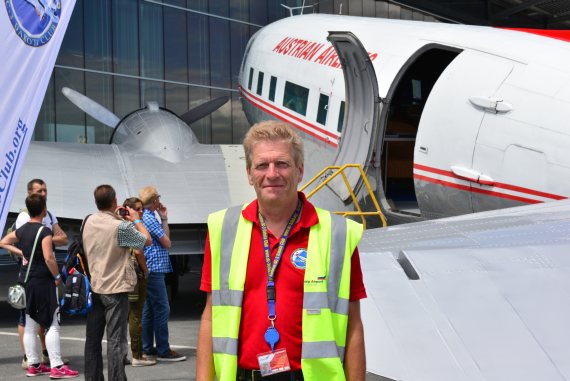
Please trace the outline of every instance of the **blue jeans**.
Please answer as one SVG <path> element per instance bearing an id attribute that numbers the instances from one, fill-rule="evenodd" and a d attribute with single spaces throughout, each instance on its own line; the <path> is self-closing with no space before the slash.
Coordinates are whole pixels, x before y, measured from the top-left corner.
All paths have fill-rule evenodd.
<path id="1" fill-rule="evenodd" d="M 104 381 L 103 370 L 102 343 L 105 327 L 107 332 L 107 346 L 108 380 L 119 381 L 127 380 L 124 365 L 124 359 L 127 354 L 127 333 L 128 303 L 128 293 L 122 293 L 105 295 L 93 293 L 93 307 L 87 316 L 86 331 L 85 354 L 85 381 Z"/>
<path id="2" fill-rule="evenodd" d="M 142 325 L 143 353 L 148 354 L 162 356 L 168 354 L 170 350 L 168 324 L 170 309 L 166 288 L 165 277 L 166 273 L 160 273 L 150 272 L 147 281 L 147 294 L 142 316 Z M 153 347 L 156 340 L 156 349 Z"/>

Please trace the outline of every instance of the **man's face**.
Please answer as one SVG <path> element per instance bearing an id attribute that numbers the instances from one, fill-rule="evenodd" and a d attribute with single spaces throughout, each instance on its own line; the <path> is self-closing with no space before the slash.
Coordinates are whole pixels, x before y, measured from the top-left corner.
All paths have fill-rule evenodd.
<path id="1" fill-rule="evenodd" d="M 291 144 L 287 142 L 281 141 L 274 142 L 270 141 L 260 142 L 254 145 L 251 154 L 251 166 L 247 171 L 249 183 L 254 186 L 258 200 L 261 205 L 285 205 L 297 199 L 297 187 L 303 176 L 303 165 L 297 166 L 294 161 Z"/>
<path id="2" fill-rule="evenodd" d="M 151 211 L 155 211 L 155 210 L 159 209 L 161 202 L 160 200 L 161 196 L 159 195 L 157 196 L 156 196 L 151 204 L 148 209 Z"/>
<path id="3" fill-rule="evenodd" d="M 41 195 L 42 196 L 47 199 L 47 188 L 45 183 L 41 185 L 37 183 L 32 184 L 32 188 L 29 192 L 28 190 L 28 195 L 37 194 Z"/>

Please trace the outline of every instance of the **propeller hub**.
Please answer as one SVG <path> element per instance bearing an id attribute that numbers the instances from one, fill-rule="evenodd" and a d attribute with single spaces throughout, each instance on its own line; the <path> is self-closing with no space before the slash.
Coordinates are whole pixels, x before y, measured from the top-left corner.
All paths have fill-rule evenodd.
<path id="1" fill-rule="evenodd" d="M 134 151 L 139 151 L 151 154 L 162 159 L 173 163 L 180 162 L 191 150 L 191 146 L 198 143 L 196 136 L 186 123 L 185 123 L 173 113 L 164 109 L 160 109 L 155 102 L 149 102 L 146 108 L 138 110 L 128 115 L 119 123 L 112 138 L 111 143 L 123 146 Z"/>

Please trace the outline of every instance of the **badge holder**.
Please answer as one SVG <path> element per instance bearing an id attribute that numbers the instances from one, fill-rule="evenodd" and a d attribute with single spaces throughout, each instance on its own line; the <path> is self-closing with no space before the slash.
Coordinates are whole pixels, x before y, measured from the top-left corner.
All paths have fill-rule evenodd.
<path id="1" fill-rule="evenodd" d="M 261 376 L 263 377 L 283 372 L 290 371 L 290 366 L 285 347 L 279 350 L 262 353 L 257 355 Z"/>
<path id="2" fill-rule="evenodd" d="M 301 211 L 302 203 L 298 202 L 296 210 L 290 218 L 285 230 L 281 238 L 273 264 L 271 261 L 267 228 L 263 216 L 259 212 L 259 217 L 261 228 L 264 253 L 266 264 L 268 280 L 267 285 L 268 319 L 271 323 L 264 335 L 264 339 L 271 349 L 271 351 L 258 354 L 257 357 L 262 378 L 263 377 L 291 370 L 285 347 L 275 351 L 275 346 L 280 339 L 280 335 L 275 327 L 276 311 L 276 292 L 274 278 L 274 274 L 283 253 L 289 234 Z"/>

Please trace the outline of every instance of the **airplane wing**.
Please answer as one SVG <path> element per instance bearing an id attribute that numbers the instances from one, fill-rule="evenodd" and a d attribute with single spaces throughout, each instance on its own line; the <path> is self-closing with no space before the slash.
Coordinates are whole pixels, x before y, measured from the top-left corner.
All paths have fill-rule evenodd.
<path id="1" fill-rule="evenodd" d="M 191 224 L 206 223 L 208 213 L 252 200 L 256 196 L 247 181 L 243 148 L 237 145 L 211 145 L 193 144 L 190 151 L 179 163 L 163 160 L 156 156 L 134 152 L 128 146 L 113 144 L 88 144 L 32 142 L 30 146 L 14 196 L 10 212 L 17 212 L 23 207 L 26 194 L 26 183 L 33 178 L 42 178 L 48 185 L 48 207 L 59 217 L 74 219 L 82 219 L 88 214 L 96 211 L 93 195 L 94 188 L 101 184 L 111 184 L 117 192 L 117 199 L 120 204 L 127 197 L 138 196 L 138 190 L 147 185 L 155 185 L 160 193 L 162 201 L 168 207 L 170 224 Z"/>
<path id="2" fill-rule="evenodd" d="M 394 380 L 566 380 L 570 379 L 570 234 L 570 201 L 553 202 L 366 231 L 359 247 L 368 298 L 362 301 L 362 313 L 364 321 L 368 372 Z"/>

